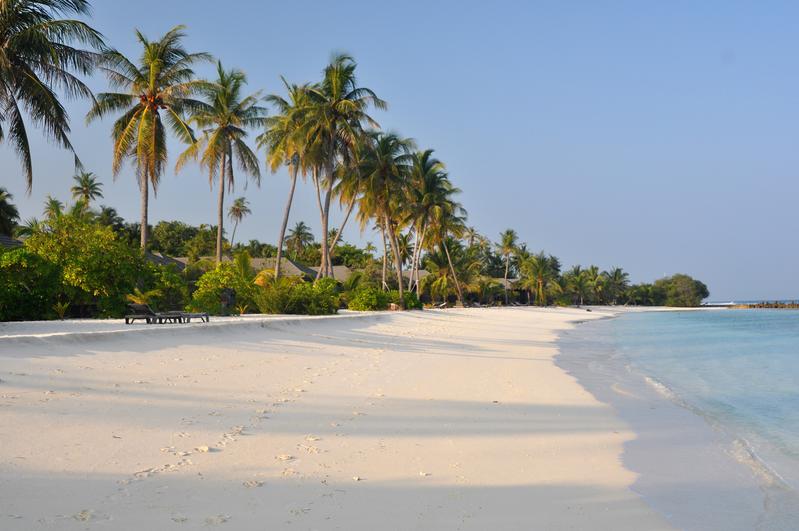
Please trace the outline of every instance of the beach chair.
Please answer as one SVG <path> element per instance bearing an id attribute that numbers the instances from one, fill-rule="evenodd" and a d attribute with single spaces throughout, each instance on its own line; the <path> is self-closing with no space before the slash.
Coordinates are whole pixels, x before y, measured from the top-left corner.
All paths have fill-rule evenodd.
<path id="1" fill-rule="evenodd" d="M 159 313 L 154 311 L 146 304 L 137 304 L 133 303 L 128 305 L 129 310 L 129 314 L 125 316 L 125 324 L 131 324 L 137 320 L 145 320 L 148 324 L 179 323 L 183 323 L 183 312 L 163 312 Z"/>
<path id="2" fill-rule="evenodd" d="M 191 319 L 200 319 L 200 321 L 208 323 L 210 321 L 210 317 L 208 313 L 194 313 L 180 312 L 182 315 L 183 321 L 187 323 L 191 323 Z"/>
<path id="3" fill-rule="evenodd" d="M 447 302 L 442 302 L 442 303 L 435 305 L 434 308 L 439 309 L 443 309 L 447 308 L 448 304 Z"/>

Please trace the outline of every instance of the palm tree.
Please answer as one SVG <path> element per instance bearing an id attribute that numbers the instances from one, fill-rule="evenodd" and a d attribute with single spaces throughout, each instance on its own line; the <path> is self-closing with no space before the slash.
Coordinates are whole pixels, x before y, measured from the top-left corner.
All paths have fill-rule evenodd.
<path id="1" fill-rule="evenodd" d="M 613 305 L 616 305 L 619 298 L 629 286 L 629 274 L 623 271 L 623 268 L 615 267 L 603 274 L 605 280 L 606 288 L 609 297 Z"/>
<path id="2" fill-rule="evenodd" d="M 305 167 L 305 148 L 300 111 L 307 106 L 307 95 L 308 85 L 299 85 L 289 84 L 285 79 L 281 78 L 288 93 L 288 99 L 273 94 L 266 97 L 266 101 L 276 108 L 278 113 L 265 119 L 266 131 L 257 137 L 257 144 L 259 148 L 265 148 L 267 152 L 267 165 L 273 173 L 284 164 L 288 166 L 291 182 L 287 201 L 285 207 L 277 244 L 277 257 L 275 271 L 275 278 L 279 278 L 281 273 L 281 261 L 285 236 L 296 187 L 298 173 L 301 167 Z"/>
<path id="3" fill-rule="evenodd" d="M 415 256 L 412 257 L 411 272 L 409 283 L 409 290 L 413 285 L 418 291 L 419 285 L 418 271 L 422 252 L 427 246 L 427 229 L 444 206 L 449 204 L 452 196 L 460 191 L 452 186 L 446 173 L 444 164 L 433 156 L 433 150 L 429 149 L 414 154 L 413 165 L 408 191 L 410 195 L 408 211 L 408 220 L 413 226 L 416 241 L 415 248 Z"/>
<path id="4" fill-rule="evenodd" d="M 112 207 L 101 205 L 100 210 L 97 214 L 96 219 L 99 224 L 111 227 L 116 232 L 120 231 L 125 225 L 124 219 L 118 215 L 117 211 Z"/>
<path id="5" fill-rule="evenodd" d="M 402 257 L 398 237 L 399 226 L 402 222 L 403 209 L 406 203 L 409 178 L 413 162 L 413 142 L 409 139 L 404 139 L 393 133 L 367 133 L 371 144 L 364 155 L 361 173 L 363 181 L 364 192 L 359 201 L 359 214 L 363 228 L 370 217 L 377 220 L 388 239 L 393 256 L 399 294 L 400 305 L 404 310 L 404 290 L 402 272 Z"/>
<path id="6" fill-rule="evenodd" d="M 183 46 L 184 26 L 176 26 L 157 41 L 150 41 L 137 29 L 136 36 L 143 50 L 138 65 L 116 50 L 105 51 L 100 61 L 112 88 L 125 91 L 98 94 L 96 103 L 87 115 L 87 123 L 117 111 L 122 113 L 113 126 L 112 136 L 114 141 L 112 170 L 114 177 L 118 175 L 122 165 L 128 159 L 135 165 L 141 196 L 141 248 L 144 253 L 148 243 L 148 215 L 149 185 L 156 192 L 167 158 L 167 151 L 165 121 L 177 138 L 188 144 L 195 143 L 194 133 L 184 118 L 184 111 L 190 111 L 200 105 L 191 96 L 200 86 L 191 67 L 199 61 L 211 60 L 206 53 L 189 53 Z"/>
<path id="7" fill-rule="evenodd" d="M 379 109 L 386 109 L 386 104 L 371 89 L 359 86 L 355 76 L 356 64 L 352 57 L 342 54 L 334 56 L 324 71 L 323 80 L 319 85 L 310 86 L 307 92 L 308 104 L 301 112 L 299 118 L 303 124 L 305 141 L 315 155 L 314 182 L 317 188 L 322 234 L 328 233 L 330 205 L 336 179 L 336 168 L 339 163 L 346 165 L 356 147 L 365 124 L 376 128 L 380 125 L 366 113 L 370 104 Z M 327 239 L 322 239 L 320 276 L 329 276 L 329 247 Z"/>
<path id="8" fill-rule="evenodd" d="M 586 297 L 590 292 L 589 280 L 586 271 L 582 269 L 580 265 L 575 265 L 565 274 L 566 286 L 573 296 L 574 298 L 574 302 L 580 306 L 582 306 Z"/>
<path id="9" fill-rule="evenodd" d="M 596 304 L 601 304 L 604 302 L 605 280 L 598 267 L 593 265 L 584 271 L 592 298 L 592 302 Z"/>
<path id="10" fill-rule="evenodd" d="M 504 282 L 504 288 L 505 304 L 509 305 L 508 284 L 508 279 L 510 264 L 510 257 L 516 250 L 518 242 L 518 236 L 515 230 L 511 229 L 508 229 L 500 234 L 500 242 L 497 247 L 499 252 L 505 259 Z"/>
<path id="11" fill-rule="evenodd" d="M 21 160 L 29 193 L 32 187 L 33 169 L 32 159 L 23 110 L 31 122 L 42 129 L 50 140 L 75 154 L 69 137 L 70 127 L 68 114 L 58 98 L 59 92 L 71 97 L 92 97 L 91 91 L 76 75 L 91 75 L 97 58 L 94 52 L 74 47 L 84 45 L 101 50 L 104 46 L 102 35 L 85 23 L 71 18 L 73 15 L 88 16 L 91 10 L 88 0 L 5 0 L 0 3 L 0 142 L 6 137 Z M 76 167 L 81 165 L 75 156 Z"/>
<path id="12" fill-rule="evenodd" d="M 433 217 L 430 224 L 430 243 L 443 249 L 454 281 L 460 304 L 464 304 L 463 292 L 454 266 L 450 249 L 453 243 L 458 242 L 457 238 L 462 237 L 466 229 L 466 211 L 461 205 L 450 198 L 446 198 L 434 208 Z"/>
<path id="13" fill-rule="evenodd" d="M 204 130 L 202 137 L 188 147 L 178 160 L 176 171 L 180 170 L 187 161 L 199 159 L 201 164 L 209 173 L 209 181 L 213 186 L 213 181 L 218 179 L 219 189 L 217 219 L 216 264 L 221 263 L 222 256 L 225 185 L 232 191 L 235 185 L 234 158 L 238 161 L 238 168 L 260 186 L 260 169 L 257 157 L 253 151 L 246 143 L 247 129 L 261 127 L 265 124 L 266 109 L 258 105 L 259 93 L 243 96 L 242 91 L 246 82 L 246 76 L 242 71 L 235 69 L 226 71 L 220 60 L 217 64 L 217 80 L 213 82 L 203 82 L 198 90 L 205 101 L 195 106 L 191 121 Z"/>
<path id="14" fill-rule="evenodd" d="M 520 268 L 522 275 L 522 285 L 533 291 L 536 304 L 544 307 L 547 303 L 549 293 L 560 290 L 557 281 L 557 273 L 552 256 L 547 256 L 542 252 L 528 257 L 520 263 Z"/>
<path id="15" fill-rule="evenodd" d="M 60 216 L 63 212 L 64 208 L 64 204 L 60 201 L 52 196 L 48 195 L 45 202 L 45 207 L 43 213 L 46 218 L 51 220 L 56 218 Z"/>
<path id="16" fill-rule="evenodd" d="M 16 227 L 19 220 L 19 213 L 17 207 L 10 202 L 13 200 L 13 195 L 8 192 L 5 188 L 0 187 L 0 234 L 8 236 L 12 235 Z"/>
<path id="17" fill-rule="evenodd" d="M 228 212 L 228 216 L 234 223 L 234 227 L 230 243 L 232 247 L 237 227 L 244 217 L 252 213 L 248 202 L 245 197 L 240 197 L 235 199 Z"/>
<path id="18" fill-rule="evenodd" d="M 293 253 L 295 257 L 303 252 L 305 248 L 314 242 L 314 237 L 309 227 L 303 222 L 301 221 L 295 224 L 294 228 L 289 231 L 285 242 L 287 249 Z"/>
<path id="19" fill-rule="evenodd" d="M 82 199 L 87 206 L 94 200 L 98 198 L 103 198 L 102 189 L 102 183 L 98 182 L 97 177 L 91 172 L 83 172 L 76 174 L 73 178 L 75 184 L 70 190 L 74 199 Z"/>

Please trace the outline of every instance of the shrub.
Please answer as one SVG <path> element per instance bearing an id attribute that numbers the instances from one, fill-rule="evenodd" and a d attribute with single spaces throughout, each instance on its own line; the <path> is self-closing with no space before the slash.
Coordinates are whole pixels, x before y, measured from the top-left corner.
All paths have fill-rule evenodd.
<path id="1" fill-rule="evenodd" d="M 61 271 L 58 266 L 23 248 L 19 248 L 11 251 L 0 253 L 0 321 L 35 320 L 47 319 L 53 316 L 53 309 L 57 296 L 61 290 Z"/>
<path id="2" fill-rule="evenodd" d="M 390 301 L 389 294 L 376 287 L 370 286 L 366 286 L 355 290 L 350 296 L 348 307 L 350 310 L 361 311 L 375 311 L 387 309 Z"/>
<path id="3" fill-rule="evenodd" d="M 190 310 L 205 312 L 216 315 L 226 314 L 233 310 L 235 304 L 252 304 L 255 291 L 255 286 L 250 279 L 244 276 L 235 263 L 223 262 L 214 269 L 207 272 L 198 279 L 196 285 L 197 289 L 193 294 L 189 306 Z M 223 305 L 222 295 L 225 290 L 232 290 L 235 296 L 234 304 Z"/>
<path id="4" fill-rule="evenodd" d="M 423 307 L 422 303 L 419 300 L 415 292 L 411 291 L 404 291 L 403 296 L 405 303 L 405 309 L 409 310 L 416 309 L 422 309 Z M 389 293 L 390 298 L 390 302 L 398 305 L 400 304 L 399 291 L 397 290 L 391 290 Z"/>
<path id="5" fill-rule="evenodd" d="M 261 313 L 278 314 L 324 315 L 335 314 L 339 306 L 339 299 L 336 280 L 330 279 L 321 279 L 312 284 L 303 281 L 297 277 L 283 277 L 279 279 L 261 280 L 254 294 L 255 301 Z"/>
<path id="6" fill-rule="evenodd" d="M 96 305 L 102 316 L 120 316 L 124 314 L 127 294 L 131 293 L 138 281 L 145 274 L 145 263 L 139 251 L 120 240 L 110 227 L 100 225 L 72 215 L 63 215 L 46 222 L 45 228 L 31 235 L 25 242 L 25 248 L 61 268 L 64 297 L 79 311 L 84 311 Z"/>
<path id="7" fill-rule="evenodd" d="M 160 311 L 173 310 L 178 310 L 185 307 L 189 297 L 187 282 L 177 270 L 174 265 L 160 266 L 153 264 L 148 265 L 152 275 L 152 289 L 157 292 L 152 301 L 154 306 Z"/>

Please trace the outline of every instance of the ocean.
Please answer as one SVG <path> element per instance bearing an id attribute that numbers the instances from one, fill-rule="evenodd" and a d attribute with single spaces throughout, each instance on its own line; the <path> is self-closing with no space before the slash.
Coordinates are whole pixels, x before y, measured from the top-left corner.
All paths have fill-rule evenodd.
<path id="1" fill-rule="evenodd" d="M 565 335 L 560 363 L 601 400 L 614 406 L 641 439 L 627 444 L 625 462 L 642 475 L 635 488 L 657 508 L 670 515 L 674 523 L 685 529 L 799 529 L 799 310 L 708 310 L 677 312 L 631 312 L 609 320 L 586 323 Z M 715 511 L 738 513 L 731 518 L 703 514 L 701 500 L 714 498 Z M 657 401 L 670 403 L 670 409 Z"/>

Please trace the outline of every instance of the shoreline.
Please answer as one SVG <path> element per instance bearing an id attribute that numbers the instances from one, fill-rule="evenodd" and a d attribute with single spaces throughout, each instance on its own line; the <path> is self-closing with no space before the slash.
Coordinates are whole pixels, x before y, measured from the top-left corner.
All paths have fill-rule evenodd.
<path id="1" fill-rule="evenodd" d="M 790 529 L 793 522 L 786 522 L 786 504 L 791 503 L 778 475 L 758 456 L 747 442 L 736 437 L 685 401 L 652 375 L 641 372 L 615 353 L 611 339 L 605 336 L 613 325 L 605 319 L 582 324 L 561 334 L 558 343 L 560 351 L 555 363 L 571 375 L 598 400 L 611 406 L 619 417 L 637 434 L 636 438 L 625 443 L 622 459 L 627 468 L 640 475 L 631 488 L 677 527 L 687 529 Z M 624 318 L 623 310 L 609 319 Z"/>
<path id="2" fill-rule="evenodd" d="M 672 528 L 630 488 L 637 478 L 621 462 L 623 445 L 635 436 L 615 414 L 554 363 L 558 334 L 578 321 L 600 318 L 605 312 L 568 309 L 509 308 L 390 313 L 358 318 L 264 320 L 264 325 L 160 328 L 156 333 L 108 333 L 96 335 L 50 336 L 0 341 L 0 409 L 6 421 L 0 427 L 0 527 L 12 530 L 37 528 L 187 529 L 202 526 L 242 529 L 376 529 L 389 521 L 398 529 L 528 529 L 532 528 L 667 529 Z"/>

